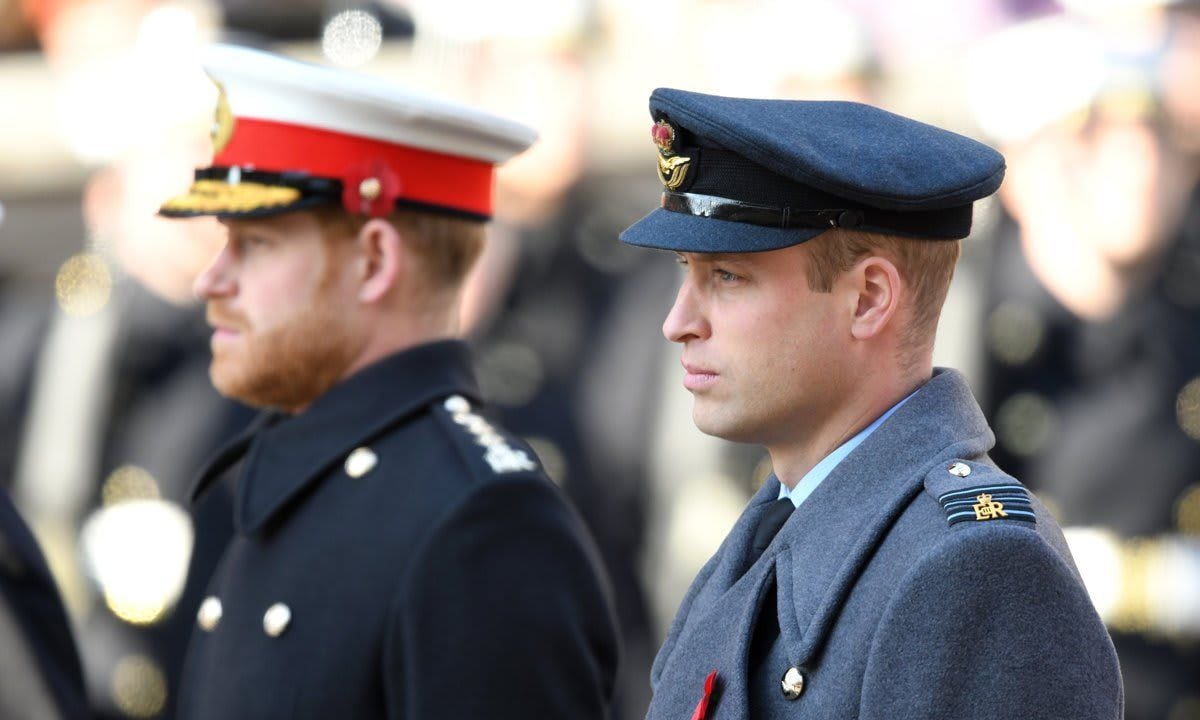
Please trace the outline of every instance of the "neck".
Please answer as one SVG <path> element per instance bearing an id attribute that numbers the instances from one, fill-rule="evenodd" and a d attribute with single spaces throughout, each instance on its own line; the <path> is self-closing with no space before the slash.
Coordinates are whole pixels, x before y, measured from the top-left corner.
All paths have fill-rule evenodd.
<path id="1" fill-rule="evenodd" d="M 389 356 L 422 344 L 459 337 L 458 319 L 459 311 L 457 302 L 441 304 L 430 304 L 421 312 L 415 312 L 413 307 L 383 311 L 373 319 L 374 326 L 367 335 L 361 349 L 340 377 L 339 382 L 346 379 L 367 367 Z"/>
<path id="2" fill-rule="evenodd" d="M 930 366 L 915 373 L 890 377 L 876 376 L 882 378 L 868 385 L 855 386 L 817 426 L 802 436 L 771 444 L 767 448 L 776 478 L 790 490 L 823 459 L 867 427 L 891 408 L 929 380 L 933 371 Z"/>

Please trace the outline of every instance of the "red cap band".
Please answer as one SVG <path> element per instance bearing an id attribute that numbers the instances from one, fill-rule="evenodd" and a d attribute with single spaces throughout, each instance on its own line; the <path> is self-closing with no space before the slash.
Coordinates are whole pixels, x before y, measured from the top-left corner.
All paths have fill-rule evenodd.
<path id="1" fill-rule="evenodd" d="M 393 197 L 463 211 L 490 217 L 492 206 L 492 163 L 470 159 L 327 130 L 271 121 L 237 117 L 233 134 L 225 148 L 214 157 L 213 164 L 219 166 L 235 166 L 273 172 L 304 172 L 314 176 L 337 179 L 349 184 L 362 181 L 362 168 L 385 165 L 399 182 Z"/>

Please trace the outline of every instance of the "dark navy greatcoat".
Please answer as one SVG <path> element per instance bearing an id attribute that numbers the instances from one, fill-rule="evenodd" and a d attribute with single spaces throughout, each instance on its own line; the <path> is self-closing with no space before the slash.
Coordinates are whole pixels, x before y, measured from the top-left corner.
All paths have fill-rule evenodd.
<path id="1" fill-rule="evenodd" d="M 478 397 L 467 348 L 455 340 L 412 348 L 378 362 L 332 388 L 303 413 L 290 417 L 268 416 L 218 456 L 202 476 L 197 494 L 239 461 L 235 506 L 236 532 L 200 610 L 180 689 L 181 718 L 322 718 L 600 718 L 606 716 L 616 672 L 617 643 L 608 590 L 594 550 L 578 518 L 523 443 L 491 425 L 476 412 Z"/>
<path id="2" fill-rule="evenodd" d="M 80 662 L 69 624 L 54 581 L 33 536 L 18 514 L 6 491 L 0 488 L 0 656 L 0 717 L 28 720 L 58 718 L 73 720 L 89 717 Z"/>
<path id="3" fill-rule="evenodd" d="M 751 502 L 719 550 L 699 574 L 685 598 L 653 668 L 650 720 L 790 718 L 881 720 L 1119 720 L 1122 716 L 1122 685 L 1113 646 L 1085 590 L 1058 527 L 1039 502 L 986 458 L 994 439 L 965 381 L 954 371 L 941 370 L 840 463 L 792 515 L 757 561 L 748 554 L 758 521 L 779 495 L 779 482 L 771 478 Z M 705 713 L 696 713 L 711 672 L 717 672 Z M 777 623 L 774 634 L 761 632 L 762 623 Z"/>

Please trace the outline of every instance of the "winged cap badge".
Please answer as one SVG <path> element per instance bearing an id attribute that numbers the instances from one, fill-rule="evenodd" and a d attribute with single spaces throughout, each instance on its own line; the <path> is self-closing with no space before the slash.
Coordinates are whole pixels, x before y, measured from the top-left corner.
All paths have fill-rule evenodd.
<path id="1" fill-rule="evenodd" d="M 658 172 L 660 180 L 668 190 L 677 190 L 683 183 L 692 158 L 677 155 L 675 150 L 677 135 L 675 128 L 668 121 L 660 119 L 652 126 L 651 131 L 652 138 L 659 151 L 658 164 Z"/>

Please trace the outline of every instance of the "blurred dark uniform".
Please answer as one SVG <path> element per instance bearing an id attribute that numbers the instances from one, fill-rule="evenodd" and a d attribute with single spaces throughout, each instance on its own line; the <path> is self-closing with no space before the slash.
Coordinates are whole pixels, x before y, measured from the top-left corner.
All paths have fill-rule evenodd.
<path id="1" fill-rule="evenodd" d="M 985 368 L 985 411 L 998 431 L 994 458 L 1005 471 L 1021 477 L 1054 509 L 1063 527 L 1101 527 L 1112 533 L 1119 564 L 1108 568 L 1121 590 L 1106 618 L 1121 662 L 1127 695 L 1126 716 L 1131 720 L 1200 717 L 1200 637 L 1195 630 L 1195 613 L 1200 613 L 1200 596 L 1147 598 L 1147 570 L 1169 550 L 1189 556 L 1193 574 L 1200 569 L 1200 262 L 1200 191 L 1195 191 L 1184 221 L 1167 248 L 1154 282 L 1130 297 L 1111 319 L 1101 322 L 1086 322 L 1061 305 L 1035 278 L 1023 253 L 1017 228 L 1010 222 L 1002 226 L 995 243 L 987 305 L 990 346 Z M 1174 627 L 1157 613 L 1160 606 L 1176 604 L 1192 607 L 1192 630 Z M 1180 583 L 1177 592 L 1193 593 Z"/>
<path id="2" fill-rule="evenodd" d="M 287 418 L 272 414 L 220 455 L 201 481 L 200 492 L 225 469 L 241 461 L 236 509 L 237 535 L 199 612 L 199 628 L 185 673 L 181 718 L 407 717 L 412 718 L 600 718 L 611 694 L 617 652 L 607 590 L 580 521 L 544 475 L 527 446 L 482 419 L 466 346 L 449 340 L 408 350 L 376 363 L 335 386 L 301 414 Z M 223 678 L 219 688 L 207 679 Z"/>
<path id="3" fill-rule="evenodd" d="M 78 619 L 77 632 L 91 714 L 103 718 L 172 716 L 179 673 L 203 590 L 233 530 L 228 488 L 212 493 L 211 501 L 189 514 L 194 538 L 181 597 L 158 616 L 134 621 L 117 614 L 103 596 L 113 591 L 85 573 L 82 531 L 85 524 L 114 499 L 104 500 L 120 468 L 135 468 L 153 481 L 152 498 L 183 508 L 193 477 L 206 458 L 245 427 L 253 415 L 247 408 L 219 396 L 207 380 L 209 330 L 200 309 L 174 307 L 131 281 L 116 284 L 107 310 L 115 313 L 114 336 L 101 352 L 110 356 L 95 386 L 88 388 L 101 411 L 85 431 L 87 437 L 67 438 L 60 433 L 53 439 L 72 452 L 93 452 L 84 464 L 95 471 L 80 478 L 87 486 L 69 490 L 80 499 L 79 507 L 57 509 L 68 516 L 43 519 L 62 523 L 71 530 L 69 553 L 80 577 L 61 582 L 82 581 L 84 615 Z M 13 279 L 0 297 L 0 334 L 8 361 L 0 383 L 0 422 L 11 428 L 0 448 L 0 463 L 6 478 L 17 473 L 22 441 L 28 443 L 38 382 L 61 383 L 65 378 L 40 376 L 62 366 L 49 354 L 91 352 L 96 348 L 70 345 L 56 349 L 49 337 L 63 316 L 55 307 L 51 283 Z M 157 538 L 129 527 L 151 544 Z M 74 397 L 75 408 L 92 401 Z M 118 672 L 123 663 L 136 672 Z M 75 318 L 73 322 L 87 322 L 94 318 Z"/>
<path id="4" fill-rule="evenodd" d="M 43 719 L 60 718 L 72 719 L 88 717 L 81 667 L 69 624 L 55 585 L 35 540 L 16 511 L 4 489 L 0 487 L 0 649 L 0 716 L 7 718 Z"/>
<path id="5" fill-rule="evenodd" d="M 639 171 L 636 176 L 587 176 L 568 191 L 556 216 L 542 227 L 526 230 L 519 237 L 519 257 L 491 321 L 475 332 L 472 340 L 482 389 L 506 427 L 532 443 L 552 479 L 562 487 L 580 513 L 596 541 L 612 584 L 622 640 L 622 658 L 616 703 L 616 718 L 643 718 L 649 701 L 648 673 L 660 630 L 652 629 L 639 571 L 646 528 L 646 506 L 659 374 L 645 369 L 663 364 L 657 360 L 663 349 L 658 312 L 671 300 L 677 269 L 669 256 L 646 257 L 611 238 L 640 215 L 648 179 Z"/>

